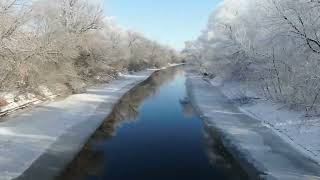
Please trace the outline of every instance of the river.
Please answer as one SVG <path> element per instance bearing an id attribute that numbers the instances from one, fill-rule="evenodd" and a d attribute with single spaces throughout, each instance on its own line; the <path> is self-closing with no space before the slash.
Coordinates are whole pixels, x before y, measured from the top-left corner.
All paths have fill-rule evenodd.
<path id="1" fill-rule="evenodd" d="M 186 73 L 184 67 L 178 67 L 156 72 L 147 80 L 137 86 L 129 92 L 125 94 L 115 107 L 111 115 L 105 119 L 103 125 L 99 128 L 79 154 L 64 172 L 56 179 L 63 180 L 143 180 L 171 180 L 175 179 L 212 180 L 220 180 L 227 179 L 234 180 L 239 179 L 244 180 L 249 178 L 241 168 L 225 150 L 213 130 L 206 126 L 195 112 L 192 107 L 188 102 L 187 93 L 185 84 L 186 80 Z"/>

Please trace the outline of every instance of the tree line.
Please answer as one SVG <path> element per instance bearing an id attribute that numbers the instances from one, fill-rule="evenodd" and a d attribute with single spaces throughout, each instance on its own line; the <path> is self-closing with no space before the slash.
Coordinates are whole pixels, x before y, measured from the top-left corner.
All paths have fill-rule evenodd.
<path id="1" fill-rule="evenodd" d="M 224 77 L 224 79 L 236 79 L 240 81 L 253 81 L 258 82 L 258 85 L 266 97 L 289 105 L 294 108 L 304 108 L 308 114 L 316 113 L 319 108 L 320 94 L 320 0 L 224 0 L 210 16 L 208 24 L 206 28 L 198 39 L 194 41 L 187 42 L 186 47 L 183 53 L 190 60 L 198 63 L 203 71 Z"/>
<path id="2" fill-rule="evenodd" d="M 37 0 L 33 1 L 25 0 L 0 0 L 0 91 L 39 92 L 39 87 L 44 86 L 48 87 L 51 91 L 58 91 L 59 87 L 63 87 L 75 92 L 79 92 L 86 84 L 101 82 L 107 82 L 117 76 L 119 72 L 126 71 L 136 71 L 151 67 L 160 67 L 173 62 L 177 62 L 180 60 L 177 52 L 173 49 L 146 38 L 139 33 L 119 28 L 110 17 L 105 16 L 101 4 L 95 1 L 83 0 Z"/>

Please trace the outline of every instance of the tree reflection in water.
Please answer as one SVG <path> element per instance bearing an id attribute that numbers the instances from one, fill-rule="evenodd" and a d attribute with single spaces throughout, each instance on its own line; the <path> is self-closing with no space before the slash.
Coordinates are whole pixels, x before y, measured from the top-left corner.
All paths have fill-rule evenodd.
<path id="1" fill-rule="evenodd" d="M 208 126 L 209 125 L 204 125 L 204 137 L 207 155 L 211 165 L 216 169 L 218 169 L 225 174 L 228 174 L 228 179 L 232 180 L 241 179 L 250 179 L 246 173 L 245 173 L 240 165 L 233 157 L 229 152 L 227 152 L 218 134 L 213 128 Z"/>
<path id="2" fill-rule="evenodd" d="M 218 170 L 225 173 L 223 174 L 228 174 L 228 179 L 232 180 L 241 179 L 247 179 L 249 178 L 247 174 L 243 171 L 241 167 L 234 159 L 231 154 L 228 153 L 225 148 L 215 130 L 204 123 L 204 128 L 203 133 L 205 148 L 208 158 L 212 167 L 216 168 L 214 169 L 220 169 Z M 180 100 L 180 103 L 183 109 L 183 113 L 185 117 L 190 117 L 194 116 L 195 111 L 188 97 L 184 97 L 186 98 Z"/>
<path id="3" fill-rule="evenodd" d="M 155 165 L 164 168 L 160 170 L 165 176 L 171 173 L 176 173 L 177 177 L 189 173 L 192 175 L 199 173 L 200 175 L 207 174 L 204 177 L 221 179 L 220 172 L 224 175 L 223 179 L 248 179 L 247 175 L 243 172 L 241 167 L 237 163 L 225 150 L 219 138 L 211 127 L 203 126 L 199 117 L 195 114 L 192 106 L 188 98 L 184 98 L 180 99 L 180 105 L 177 103 L 178 108 L 173 111 L 167 109 L 176 107 L 176 105 L 167 106 L 167 102 L 163 101 L 159 102 L 159 96 L 153 102 L 162 104 L 154 107 L 161 107 L 166 106 L 165 113 L 172 113 L 173 119 L 169 119 L 169 123 L 161 127 L 168 128 L 166 132 L 171 132 L 173 139 L 167 142 L 167 138 L 160 138 L 164 134 L 161 128 L 157 130 L 154 126 L 149 126 L 152 128 L 146 130 L 146 132 L 155 130 L 160 134 L 153 144 L 157 148 L 157 143 L 160 146 L 168 146 L 163 151 L 173 151 L 163 153 L 171 156 L 172 160 L 162 161 L 161 158 L 166 158 L 166 156 L 161 156 L 161 152 L 157 158 L 152 157 L 152 161 L 160 163 Z M 123 135 L 121 134 L 113 139 L 120 127 L 126 123 L 133 123 L 142 118 L 139 113 L 144 110 L 139 109 L 146 100 L 146 99 L 151 98 L 159 92 L 160 87 L 168 83 L 172 84 L 172 80 L 179 75 L 184 72 L 184 67 L 179 68 L 174 68 L 154 73 L 149 79 L 137 86 L 129 92 L 125 94 L 115 106 L 112 113 L 106 119 L 89 141 L 86 146 L 58 179 L 67 180 L 98 179 L 103 179 L 107 171 L 112 169 L 111 165 L 113 161 L 109 161 L 112 157 L 106 150 L 113 146 L 104 146 L 114 140 Z M 163 97 L 174 97 L 178 99 L 184 96 L 181 92 L 172 90 L 167 88 L 167 93 L 173 93 L 172 96 L 161 96 Z M 146 177 L 150 177 L 147 165 L 139 167 L 142 173 L 146 173 Z M 129 154 L 130 148 L 125 149 L 119 155 Z M 153 113 L 157 112 L 157 109 L 150 108 L 148 112 Z M 173 166 L 161 166 L 161 164 L 169 163 Z M 174 86 L 169 86 L 169 88 L 178 88 L 181 84 Z M 145 131 L 136 130 L 144 136 Z M 170 116 L 164 116 L 157 119 L 161 122 L 164 117 Z M 122 146 L 123 142 L 115 141 Z M 187 141 L 179 145 L 183 140 L 187 139 Z M 157 149 L 150 152 L 158 153 Z M 143 159 L 144 155 L 136 157 Z M 189 163 L 180 164 L 180 161 Z M 185 119 L 191 120 L 185 123 Z M 133 135 L 129 133 L 123 136 Z M 154 140 L 151 135 L 149 139 Z M 131 165 L 124 168 L 131 168 Z M 113 151 L 118 151 L 118 149 L 113 149 Z M 188 118 L 181 117 L 182 112 L 183 116 Z M 203 149 L 207 152 L 204 154 Z M 134 158 L 130 160 L 138 160 Z M 191 159 L 189 155 L 192 155 Z"/>
<path id="4" fill-rule="evenodd" d="M 83 149 L 69 166 L 62 174 L 62 175 L 56 179 L 69 180 L 77 180 L 86 179 L 90 177 L 102 177 L 105 169 L 106 169 L 104 159 L 104 151 L 98 149 L 94 149 L 94 144 L 107 141 L 116 135 L 117 129 L 125 123 L 131 123 L 136 121 L 139 117 L 139 108 L 145 100 L 146 98 L 150 98 L 156 94 L 159 87 L 170 81 L 179 73 L 183 73 L 183 69 L 179 67 L 163 70 L 156 72 L 149 78 L 145 81 L 141 83 L 124 95 L 115 106 L 112 112 L 105 120 L 98 130 L 95 133 Z"/>

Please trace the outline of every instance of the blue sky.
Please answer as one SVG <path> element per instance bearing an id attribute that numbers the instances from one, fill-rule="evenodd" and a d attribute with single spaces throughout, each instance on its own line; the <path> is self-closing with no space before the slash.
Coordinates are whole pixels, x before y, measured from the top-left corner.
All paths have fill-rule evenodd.
<path id="1" fill-rule="evenodd" d="M 114 16 L 117 23 L 122 27 L 140 32 L 147 37 L 165 44 L 167 44 L 178 49 L 182 49 L 184 46 L 184 41 L 195 39 L 205 27 L 210 14 L 221 0 L 105 0 L 105 12 L 107 16 Z"/>

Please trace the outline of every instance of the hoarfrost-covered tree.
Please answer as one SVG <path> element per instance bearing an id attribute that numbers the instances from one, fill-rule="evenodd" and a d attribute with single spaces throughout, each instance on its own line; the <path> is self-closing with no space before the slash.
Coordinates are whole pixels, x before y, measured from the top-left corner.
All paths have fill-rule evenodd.
<path id="1" fill-rule="evenodd" d="M 251 0 L 224 0 L 212 14 L 209 20 L 207 28 L 197 40 L 192 44 L 199 44 L 197 50 L 193 49 L 193 55 L 205 64 L 207 70 L 215 74 L 222 76 L 226 79 L 233 79 L 253 81 L 258 81 L 266 96 L 275 100 L 284 102 L 296 108 L 305 108 L 308 113 L 316 113 L 320 99 L 320 73 L 319 69 L 320 45 L 320 18 L 319 20 L 320 5 L 319 1 L 309 0 L 263 0 L 259 1 Z"/>

